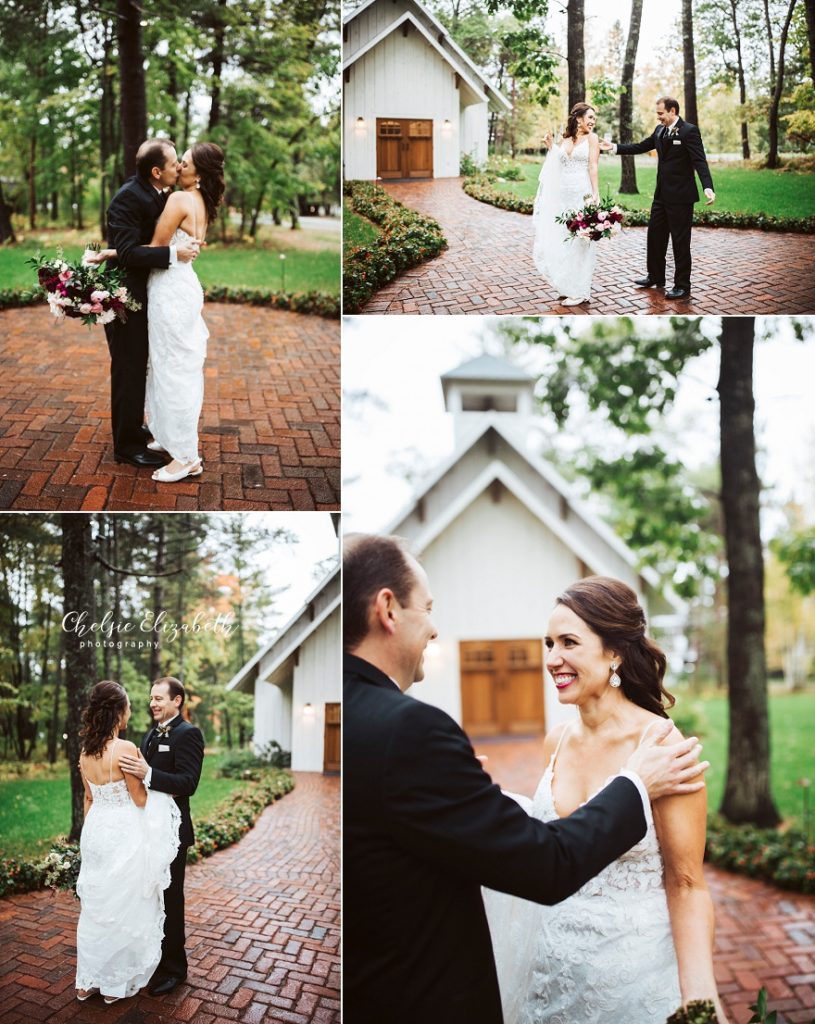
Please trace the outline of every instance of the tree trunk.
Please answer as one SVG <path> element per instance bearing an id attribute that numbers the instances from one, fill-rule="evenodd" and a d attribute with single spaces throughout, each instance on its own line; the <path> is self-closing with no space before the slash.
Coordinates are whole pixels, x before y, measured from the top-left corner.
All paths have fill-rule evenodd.
<path id="1" fill-rule="evenodd" d="M 769 118 L 769 149 L 767 161 L 767 168 L 775 168 L 779 166 L 778 149 L 778 131 L 779 111 L 784 85 L 784 69 L 786 45 L 796 0 L 790 0 L 780 39 L 775 88 L 773 95 Z"/>
<path id="2" fill-rule="evenodd" d="M 177 67 L 174 59 L 171 59 L 168 71 L 168 97 L 171 102 L 171 108 L 168 120 L 168 130 L 171 139 L 176 140 L 177 127 L 178 121 L 178 105 L 177 100 L 178 94 L 177 71 Z"/>
<path id="3" fill-rule="evenodd" d="M 139 145 L 145 140 L 147 132 L 146 97 L 141 22 L 141 0 L 117 0 L 117 34 L 120 74 L 120 103 L 125 177 L 135 174 L 135 158 Z"/>
<path id="4" fill-rule="evenodd" d="M 255 239 L 256 236 L 259 216 L 262 210 L 267 185 L 265 181 L 256 200 L 252 216 L 250 228 L 250 236 Z"/>
<path id="5" fill-rule="evenodd" d="M 759 521 L 760 484 L 756 470 L 754 424 L 755 405 L 752 385 L 755 320 L 751 317 L 725 317 L 722 321 L 720 374 L 718 388 L 720 403 L 722 502 L 728 574 L 727 582 L 728 602 L 727 646 L 730 729 L 726 786 L 720 811 L 730 822 L 773 828 L 780 820 L 770 792 L 770 751 L 765 644 L 764 570 Z"/>
<path id="6" fill-rule="evenodd" d="M 7 238 L 11 243 L 16 243 L 16 237 L 13 228 L 11 217 L 12 209 L 5 201 L 2 188 L 2 181 L 0 181 L 0 243 L 4 242 Z"/>
<path id="7" fill-rule="evenodd" d="M 153 588 L 153 607 L 154 623 L 162 610 L 164 590 L 162 574 L 165 568 L 165 528 L 163 519 L 159 518 L 157 522 L 157 537 L 155 563 L 155 569 L 156 575 Z M 162 675 L 161 668 L 161 651 L 159 638 L 160 634 L 156 632 L 151 639 L 153 644 L 150 650 L 149 679 L 150 685 Z"/>
<path id="8" fill-rule="evenodd" d="M 585 0 L 569 0 L 567 12 L 567 49 L 568 71 L 568 99 L 569 111 L 577 103 L 585 101 L 586 96 L 585 73 L 584 26 L 584 14 Z"/>
<path id="9" fill-rule="evenodd" d="M 219 124 L 220 116 L 221 78 L 223 69 L 225 28 L 224 11 L 226 4 L 226 0 L 218 0 L 220 10 L 218 13 L 214 36 L 214 43 L 212 51 L 212 72 L 211 105 L 208 127 L 210 133 Z"/>
<path id="10" fill-rule="evenodd" d="M 695 50 L 693 32 L 693 15 L 692 0 L 682 0 L 683 71 L 685 119 L 693 124 L 699 125 L 696 87 Z"/>
<path id="11" fill-rule="evenodd" d="M 743 61 L 740 29 L 738 21 L 737 0 L 730 0 L 731 16 L 734 43 L 736 51 L 737 64 L 736 69 L 740 100 L 740 116 L 741 120 L 740 127 L 743 159 L 750 160 L 750 152 L 748 128 L 745 114 L 746 98 L 746 79 Z"/>
<path id="12" fill-rule="evenodd" d="M 634 77 L 643 7 L 643 0 L 632 0 L 631 17 L 624 59 L 619 109 L 620 129 L 620 141 L 624 143 L 633 142 L 633 99 Z M 626 194 L 638 194 L 635 159 L 633 155 L 622 155 L 621 160 L 621 179 L 619 191 Z"/>
<path id="13" fill-rule="evenodd" d="M 48 760 L 50 764 L 56 763 L 62 731 L 60 721 L 60 696 L 62 681 L 62 666 L 63 662 L 62 639 L 57 657 L 57 663 L 54 682 L 54 691 L 51 724 L 48 741 Z"/>
<path id="14" fill-rule="evenodd" d="M 78 841 L 83 821 L 84 791 L 79 771 L 81 713 L 86 704 L 88 687 L 95 674 L 94 653 L 91 647 L 82 648 L 80 636 L 69 630 L 64 632 L 65 656 L 65 677 L 67 697 L 67 751 L 71 784 L 71 803 L 72 813 L 70 841 Z M 90 514 L 77 512 L 61 514 L 62 542 L 62 567 L 64 594 L 64 613 L 85 611 L 91 617 L 93 606 L 93 563 Z"/>
<path id="15" fill-rule="evenodd" d="M 36 227 L 36 137 L 33 131 L 29 143 L 29 163 L 28 167 L 29 187 L 29 226 L 33 231 Z"/>
<path id="16" fill-rule="evenodd" d="M 805 0 L 805 10 L 807 33 L 808 44 L 810 60 L 810 76 L 815 84 L 815 0 Z"/>
<path id="17" fill-rule="evenodd" d="M 769 0 L 764 0 L 763 4 L 766 34 L 769 54 L 769 70 L 770 94 L 774 92 L 776 80 L 775 56 L 772 23 L 769 4 Z"/>

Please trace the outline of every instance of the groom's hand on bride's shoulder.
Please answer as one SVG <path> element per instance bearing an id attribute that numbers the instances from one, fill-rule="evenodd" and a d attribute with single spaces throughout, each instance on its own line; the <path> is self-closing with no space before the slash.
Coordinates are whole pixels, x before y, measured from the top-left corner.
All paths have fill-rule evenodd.
<path id="1" fill-rule="evenodd" d="M 147 774 L 148 766 L 140 752 L 137 748 L 136 756 L 128 755 L 122 755 L 119 760 L 119 767 L 122 772 L 133 775 L 143 780 Z"/>
<path id="2" fill-rule="evenodd" d="M 697 737 L 683 738 L 670 720 L 666 719 L 651 730 L 646 739 L 630 757 L 624 767 L 638 775 L 647 789 L 651 801 L 670 795 L 679 795 L 697 792 L 704 787 L 703 773 L 709 766 L 709 762 L 699 762 L 699 755 L 702 749 Z"/>

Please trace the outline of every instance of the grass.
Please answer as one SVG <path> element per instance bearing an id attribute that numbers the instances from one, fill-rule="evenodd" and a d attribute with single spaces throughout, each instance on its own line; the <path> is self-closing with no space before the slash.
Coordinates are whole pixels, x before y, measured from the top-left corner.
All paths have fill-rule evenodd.
<path id="1" fill-rule="evenodd" d="M 802 778 L 808 778 L 815 784 L 815 754 L 812 743 L 813 727 L 815 723 L 815 693 L 773 695 L 770 699 L 771 759 L 772 793 L 778 809 L 785 821 L 795 820 L 800 826 L 802 822 L 802 788 L 797 782 Z M 716 812 L 721 802 L 727 770 L 727 742 L 728 736 L 727 701 L 726 697 L 688 698 L 683 699 L 679 696 L 677 708 L 684 711 L 690 706 L 700 719 L 699 731 L 704 749 L 703 758 L 712 762 L 707 774 L 709 811 Z"/>
<path id="2" fill-rule="evenodd" d="M 763 213 L 768 215 L 801 218 L 815 215 L 815 174 L 810 172 L 776 171 L 726 164 L 712 164 L 711 170 L 717 197 L 713 210 L 743 213 Z M 599 168 L 600 191 L 603 196 L 608 191 L 629 209 L 650 209 L 656 180 L 656 160 L 648 157 L 637 158 L 637 177 L 638 195 L 620 195 L 617 191 L 620 180 L 620 161 L 618 157 L 601 157 Z M 523 161 L 520 165 L 524 173 L 523 181 L 499 181 L 495 183 L 497 189 L 530 199 L 536 194 L 540 163 Z"/>
<path id="3" fill-rule="evenodd" d="M 67 765 L 62 765 L 56 777 L 15 779 L 0 781 L 0 856 L 36 858 L 46 854 L 56 836 L 68 834 L 70 826 L 70 793 Z M 214 778 L 215 773 L 223 754 L 205 756 L 200 785 L 191 800 L 191 811 L 194 822 L 209 815 L 215 806 L 245 785 L 235 778 Z"/>
<path id="4" fill-rule="evenodd" d="M 285 272 L 285 292 L 321 291 L 338 296 L 340 285 L 339 235 L 310 231 L 307 237 L 289 230 L 265 227 L 260 230 L 258 243 L 221 243 L 211 232 L 210 242 L 200 259 L 196 260 L 196 271 L 205 287 L 213 285 L 281 290 Z M 0 288 L 30 287 L 36 284 L 35 269 L 24 262 L 39 250 L 53 255 L 58 244 L 63 244 L 66 258 L 71 260 L 80 258 L 86 242 L 95 236 L 93 230 L 85 233 L 63 230 L 33 232 L 17 244 L 0 247 Z"/>
<path id="5" fill-rule="evenodd" d="M 379 228 L 370 221 L 353 212 L 349 203 L 345 200 L 343 208 L 343 237 L 344 245 L 348 248 L 371 245 L 381 234 Z"/>

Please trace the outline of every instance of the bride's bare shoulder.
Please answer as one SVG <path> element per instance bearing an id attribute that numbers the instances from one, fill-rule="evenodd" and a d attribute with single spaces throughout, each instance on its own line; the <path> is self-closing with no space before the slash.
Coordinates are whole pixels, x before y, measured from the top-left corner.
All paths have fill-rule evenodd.
<path id="1" fill-rule="evenodd" d="M 560 723 L 552 728 L 545 736 L 543 747 L 543 756 L 547 762 L 556 749 L 565 731 L 568 728 L 569 722 L 564 723 Z"/>

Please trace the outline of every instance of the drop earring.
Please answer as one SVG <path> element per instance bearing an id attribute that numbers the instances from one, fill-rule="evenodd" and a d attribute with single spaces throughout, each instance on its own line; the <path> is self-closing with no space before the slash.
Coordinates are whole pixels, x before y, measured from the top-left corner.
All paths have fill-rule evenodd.
<path id="1" fill-rule="evenodd" d="M 621 679 L 617 672 L 617 664 L 612 662 L 611 666 L 612 674 L 609 681 L 610 685 L 615 688 L 619 688 L 621 684 Z"/>
<path id="2" fill-rule="evenodd" d="M 200 189 L 200 179 L 196 179 L 196 189 Z"/>

